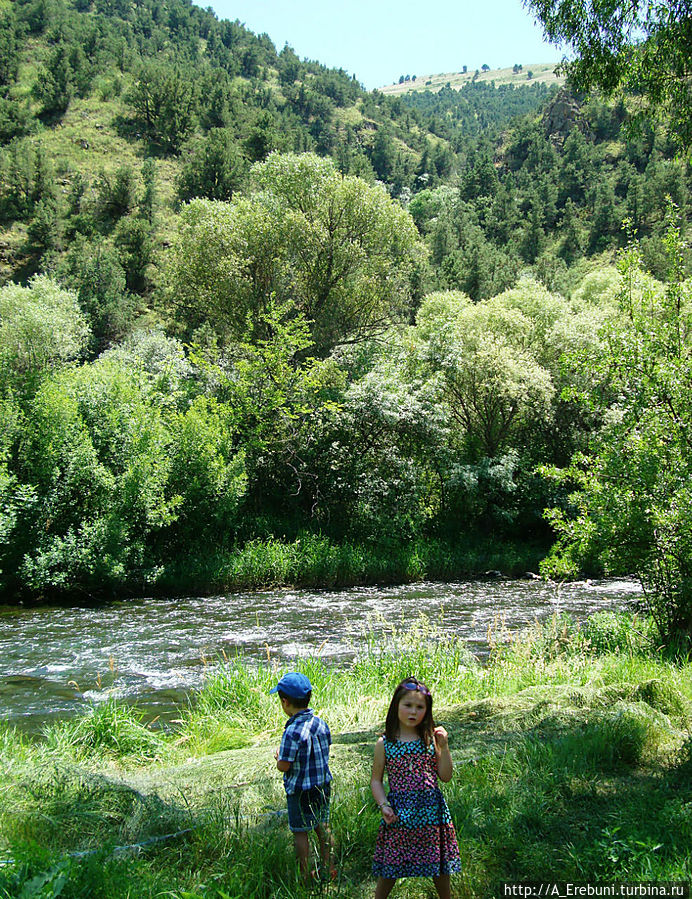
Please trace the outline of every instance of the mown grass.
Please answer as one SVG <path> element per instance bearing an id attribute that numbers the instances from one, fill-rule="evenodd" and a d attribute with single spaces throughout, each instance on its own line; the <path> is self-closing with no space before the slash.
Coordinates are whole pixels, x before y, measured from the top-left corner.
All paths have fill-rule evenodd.
<path id="1" fill-rule="evenodd" d="M 692 872 L 692 682 L 690 661 L 663 657 L 645 620 L 604 612 L 579 629 L 570 618 L 558 618 L 521 636 L 496 633 L 489 663 L 481 666 L 458 640 L 443 636 L 423 617 L 408 631 L 391 630 L 385 639 L 366 638 L 355 661 L 335 668 L 316 656 L 298 661 L 314 684 L 314 707 L 328 719 L 333 733 L 332 761 L 335 783 L 332 817 L 339 880 L 312 893 L 355 898 L 372 895 L 369 865 L 379 819 L 369 794 L 369 770 L 373 746 L 395 683 L 414 672 L 433 688 L 438 721 L 448 727 L 456 773 L 444 790 L 456 824 L 465 870 L 452 880 L 455 897 L 496 897 L 503 881 L 689 880 Z M 227 897 L 300 897 L 308 894 L 296 877 L 280 779 L 272 758 L 285 719 L 268 691 L 280 671 L 271 660 L 253 667 L 237 657 L 211 670 L 203 689 L 168 732 L 154 732 L 134 710 L 110 701 L 79 720 L 50 726 L 37 743 L 7 728 L 0 729 L 1 772 L 0 857 L 14 860 L 0 867 L 0 896 L 220 899 Z M 430 882 L 411 880 L 396 885 L 398 897 L 432 896 Z M 128 844 L 148 841 L 137 854 L 113 850 Z M 80 851 L 95 850 L 93 855 L 74 857 Z M 165 833 L 179 836 L 155 843 Z"/>

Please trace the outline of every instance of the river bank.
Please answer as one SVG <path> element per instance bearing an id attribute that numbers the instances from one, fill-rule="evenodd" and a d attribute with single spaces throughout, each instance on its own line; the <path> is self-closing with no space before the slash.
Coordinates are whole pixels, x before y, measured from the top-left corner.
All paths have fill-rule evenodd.
<path id="1" fill-rule="evenodd" d="M 375 543 L 336 542 L 325 536 L 306 533 L 291 540 L 275 538 L 255 539 L 230 547 L 211 546 L 205 554 L 183 554 L 171 559 L 160 559 L 156 564 L 137 571 L 123 571 L 117 582 L 111 580 L 86 591 L 69 588 L 31 593 L 6 592 L 0 596 L 0 603 L 34 605 L 50 603 L 58 605 L 94 604 L 131 597 L 188 596 L 286 587 L 330 589 L 354 586 L 403 584 L 423 580 L 443 581 L 480 576 L 490 571 L 510 578 L 536 572 L 551 546 L 548 540 L 507 540 L 464 536 L 454 541 L 431 538 L 420 538 L 404 542 L 382 540 Z"/>
<path id="2" fill-rule="evenodd" d="M 372 750 L 394 683 L 414 672 L 434 689 L 436 718 L 449 729 L 456 774 L 445 790 L 462 847 L 463 873 L 454 879 L 454 896 L 494 899 L 502 882 L 559 880 L 576 882 L 689 880 L 692 874 L 692 760 L 689 730 L 692 723 L 692 665 L 661 657 L 646 621 L 602 612 L 581 627 L 561 616 L 521 637 L 505 634 L 494 644 L 488 665 L 480 665 L 459 640 L 439 634 L 423 619 L 341 667 L 314 656 L 297 663 L 313 680 L 316 710 L 329 719 L 334 736 L 332 764 L 335 776 L 333 823 L 339 879 L 322 893 L 354 899 L 370 895 L 369 864 L 378 820 L 368 787 Z M 199 899 L 235 897 L 299 897 L 308 894 L 296 881 L 280 780 L 272 762 L 284 718 L 268 690 L 277 675 L 277 663 L 249 666 L 236 658 L 212 674 L 192 705 L 167 730 L 157 731 L 137 721 L 137 712 L 115 701 L 104 703 L 86 717 L 49 726 L 40 742 L 31 741 L 5 726 L 1 731 L 3 807 L 0 811 L 0 857 L 15 862 L 0 867 L 0 895 L 81 897 Z M 426 881 L 411 881 L 396 888 L 401 897 L 429 896 Z M 111 853 L 113 847 L 146 842 L 139 852 Z M 147 843 L 171 833 L 178 837 Z"/>
<path id="3" fill-rule="evenodd" d="M 506 576 L 519 576 L 527 572 L 536 572 L 550 545 L 548 541 L 526 541 L 491 538 L 464 537 L 456 541 L 417 538 L 406 542 L 386 541 L 367 543 L 335 542 L 324 536 L 305 534 L 291 541 L 275 539 L 253 540 L 229 551 L 212 552 L 204 558 L 185 559 L 169 564 L 157 580 L 156 591 L 167 594 L 178 593 L 222 592 L 290 586 L 330 589 L 351 586 L 401 584 L 424 580 L 446 581 L 467 577 L 476 577 L 492 570 Z"/>

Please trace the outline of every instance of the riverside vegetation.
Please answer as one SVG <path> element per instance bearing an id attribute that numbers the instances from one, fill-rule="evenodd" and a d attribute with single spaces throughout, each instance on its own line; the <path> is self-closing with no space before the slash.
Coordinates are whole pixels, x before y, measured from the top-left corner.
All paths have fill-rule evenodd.
<path id="1" fill-rule="evenodd" d="M 692 631 L 689 601 L 689 252 L 690 173 L 681 118 L 690 107 L 665 78 L 646 82 L 652 93 L 582 96 L 574 79 L 559 96 L 543 85 L 476 84 L 396 98 L 367 92 L 342 70 L 328 70 L 185 1 L 19 0 L 0 4 L 0 266 L 0 590 L 6 602 L 70 600 L 294 582 L 334 584 L 456 576 L 488 569 L 527 570 L 558 539 L 544 570 L 562 578 L 580 572 L 635 573 L 644 580 L 651 612 L 666 640 Z M 675 11 L 640 30 L 662 50 L 647 62 L 677 67 L 687 27 Z M 551 25 L 561 33 L 571 24 L 560 16 Z M 574 70 L 587 88 L 589 67 Z M 546 19 L 551 3 L 535 4 Z"/>
<path id="2" fill-rule="evenodd" d="M 448 728 L 456 772 L 446 791 L 462 850 L 463 872 L 453 879 L 454 896 L 494 899 L 503 881 L 689 881 L 692 876 L 692 680 L 689 660 L 667 658 L 656 642 L 656 628 L 646 617 L 599 612 L 580 628 L 568 617 L 558 617 L 521 635 L 492 632 L 490 662 L 482 667 L 456 639 L 442 636 L 423 618 L 403 631 L 392 630 L 383 644 L 367 638 L 352 664 L 332 668 L 317 656 L 298 661 L 315 686 L 315 708 L 329 720 L 334 736 L 332 767 L 336 778 L 332 815 L 339 880 L 320 889 L 323 895 L 358 897 L 371 895 L 369 868 L 378 818 L 368 787 L 373 747 L 392 684 L 414 671 L 435 690 L 436 718 Z M 238 657 L 210 668 L 205 686 L 171 727 L 160 731 L 144 724 L 136 710 L 111 699 L 83 717 L 47 726 L 40 740 L 28 740 L 6 726 L 2 730 L 0 854 L 7 861 L 0 868 L 0 896 L 211 899 L 308 896 L 296 878 L 290 836 L 278 810 L 283 808 L 282 786 L 271 762 L 283 722 L 268 692 L 278 673 L 275 660 L 252 667 Z M 428 896 L 426 882 L 414 880 L 399 886 L 401 896 Z M 156 836 L 178 834 L 158 843 Z M 116 851 L 134 843 L 142 848 Z"/>
<path id="3" fill-rule="evenodd" d="M 689 880 L 692 862 L 689 638 L 692 633 L 691 363 L 689 18 L 671 3 L 576 24 L 568 3 L 531 2 L 553 37 L 576 41 L 567 91 L 478 83 L 395 98 L 365 91 L 345 71 L 327 69 L 184 0 L 0 0 L 0 590 L 4 601 L 48 601 L 295 583 L 332 585 L 535 569 L 560 579 L 582 572 L 638 574 L 645 588 L 646 619 L 596 616 L 580 630 L 564 619 L 509 642 L 497 638 L 487 667 L 421 625 L 365 652 L 349 667 L 329 668 L 318 657 L 301 661 L 336 737 L 334 821 L 340 880 L 324 892 L 363 897 L 377 820 L 367 789 L 371 750 L 394 682 L 414 672 L 433 687 L 439 717 L 451 733 L 456 772 L 447 794 L 462 845 L 464 872 L 454 884 L 457 896 L 495 897 L 502 880 Z M 199 899 L 299 896 L 271 758 L 282 721 L 266 693 L 275 668 L 235 659 L 217 668 L 174 728 L 155 730 L 132 708 L 111 700 L 31 741 L 2 726 L 0 842 L 9 864 L 0 865 L 0 896 Z M 110 851 L 131 842 L 144 844 L 140 855 Z M 414 883 L 399 886 L 402 895 L 420 896 Z"/>

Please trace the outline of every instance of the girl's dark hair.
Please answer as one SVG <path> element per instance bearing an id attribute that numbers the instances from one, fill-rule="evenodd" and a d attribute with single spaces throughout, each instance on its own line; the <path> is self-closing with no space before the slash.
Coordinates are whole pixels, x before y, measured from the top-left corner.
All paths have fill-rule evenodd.
<path id="1" fill-rule="evenodd" d="M 420 691 L 426 703 L 426 711 L 423 719 L 416 729 L 426 746 L 430 745 L 433 740 L 434 724 L 432 713 L 432 696 L 426 685 L 414 677 L 408 677 L 401 681 L 395 690 L 387 714 L 385 724 L 385 738 L 390 741 L 395 741 L 399 735 L 398 707 L 403 696 L 408 692 Z M 411 689 L 411 685 L 415 685 L 415 689 Z"/>

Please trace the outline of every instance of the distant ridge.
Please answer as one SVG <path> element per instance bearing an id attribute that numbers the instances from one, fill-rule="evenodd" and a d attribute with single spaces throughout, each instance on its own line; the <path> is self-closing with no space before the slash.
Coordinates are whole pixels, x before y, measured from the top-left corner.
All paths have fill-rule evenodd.
<path id="1" fill-rule="evenodd" d="M 453 89 L 458 90 L 473 81 L 489 83 L 494 82 L 497 86 L 504 84 L 524 85 L 534 83 L 540 83 L 560 85 L 564 83 L 564 77 L 555 75 L 556 62 L 547 64 L 530 64 L 500 69 L 489 69 L 485 71 L 470 69 L 466 72 L 456 72 L 419 76 L 410 80 L 381 87 L 379 89 L 383 94 L 398 95 L 415 91 L 426 91 L 436 92 L 448 84 Z"/>

